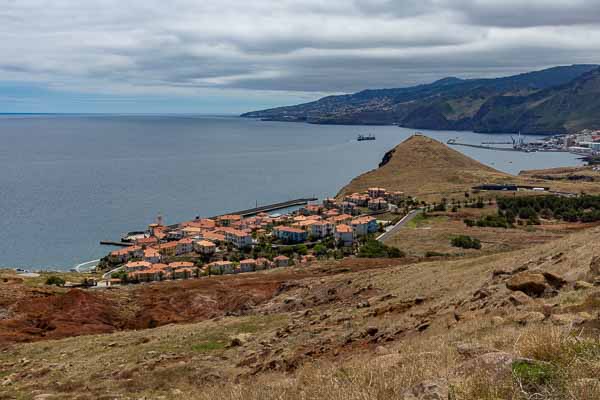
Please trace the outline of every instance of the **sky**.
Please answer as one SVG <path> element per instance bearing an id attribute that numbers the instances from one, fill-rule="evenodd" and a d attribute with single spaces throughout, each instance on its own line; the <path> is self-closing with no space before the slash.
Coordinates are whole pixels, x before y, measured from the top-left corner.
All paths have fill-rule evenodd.
<path id="1" fill-rule="evenodd" d="M 252 0 L 3 0 L 0 11 L 0 112 L 171 113 L 229 114 L 313 100 L 326 95 L 353 92 L 368 88 L 403 87 L 451 76 L 467 78 L 504 76 L 553 66 L 580 63 L 600 63 L 600 0 Z"/>

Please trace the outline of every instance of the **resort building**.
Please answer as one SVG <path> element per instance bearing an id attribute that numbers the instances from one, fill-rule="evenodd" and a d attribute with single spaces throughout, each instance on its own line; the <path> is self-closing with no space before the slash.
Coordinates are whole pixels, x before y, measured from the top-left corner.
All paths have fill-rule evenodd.
<path id="1" fill-rule="evenodd" d="M 178 243 L 179 242 L 168 242 L 163 244 L 159 244 L 158 251 L 164 256 L 171 256 L 171 257 L 176 255 L 176 251 Z"/>
<path id="2" fill-rule="evenodd" d="M 207 265 L 208 269 L 209 267 L 210 274 L 218 275 L 227 274 L 231 274 L 235 271 L 234 270 L 233 264 L 229 261 L 217 261 Z"/>
<path id="3" fill-rule="evenodd" d="M 368 189 L 368 196 L 371 198 L 376 198 L 385 196 L 386 192 L 386 189 L 382 188 L 374 187 Z"/>
<path id="4" fill-rule="evenodd" d="M 345 224 L 341 224 L 336 226 L 334 236 L 337 241 L 341 241 L 344 246 L 351 246 L 354 241 L 354 236 L 353 231 L 351 227 Z"/>
<path id="5" fill-rule="evenodd" d="M 369 204 L 368 203 L 370 197 L 369 196 L 365 194 L 353 193 L 353 194 L 346 196 L 345 196 L 344 200 L 351 203 L 355 204 L 358 206 L 365 207 Z"/>
<path id="6" fill-rule="evenodd" d="M 159 263 L 161 260 L 161 254 L 154 248 L 148 248 L 144 250 L 143 256 L 143 260 L 153 264 Z"/>
<path id="7" fill-rule="evenodd" d="M 203 228 L 192 226 L 187 226 L 181 229 L 184 235 L 184 237 L 201 237 L 202 235 L 206 230 L 207 229 Z"/>
<path id="8" fill-rule="evenodd" d="M 182 267 L 184 268 L 179 268 L 174 270 L 172 273 L 172 278 L 175 279 L 188 279 L 196 277 L 197 273 L 197 268 L 192 268 Z"/>
<path id="9" fill-rule="evenodd" d="M 202 235 L 202 239 L 211 241 L 216 244 L 224 243 L 225 241 L 225 235 L 215 232 L 206 232 Z"/>
<path id="10" fill-rule="evenodd" d="M 139 258 L 143 258 L 143 249 L 139 246 L 132 246 L 113 251 L 109 255 L 109 261 L 112 263 L 122 263 L 126 262 L 131 259 Z"/>
<path id="11" fill-rule="evenodd" d="M 246 259 L 240 261 L 240 271 L 245 273 L 246 272 L 252 272 L 256 270 L 257 265 L 257 261 L 253 259 Z"/>
<path id="12" fill-rule="evenodd" d="M 135 240 L 136 245 L 145 248 L 149 246 L 152 246 L 158 243 L 158 239 L 155 237 L 143 237 L 145 238 L 140 238 Z"/>
<path id="13" fill-rule="evenodd" d="M 217 246 L 213 242 L 206 240 L 199 240 L 195 242 L 194 243 L 194 249 L 197 253 L 205 255 L 210 255 L 215 253 L 216 249 Z"/>
<path id="14" fill-rule="evenodd" d="M 186 238 L 182 239 L 177 242 L 176 251 L 176 255 L 180 255 L 187 254 L 193 252 L 193 239 L 191 238 Z"/>
<path id="15" fill-rule="evenodd" d="M 350 225 L 352 227 L 355 237 L 360 237 L 368 235 L 369 233 L 373 233 L 377 231 L 379 227 L 375 218 L 368 216 L 364 216 L 353 219 Z"/>
<path id="16" fill-rule="evenodd" d="M 279 255 L 273 259 L 275 268 L 276 267 L 288 267 L 289 265 L 289 260 L 291 260 L 287 257 L 282 255 Z"/>
<path id="17" fill-rule="evenodd" d="M 239 215 L 231 214 L 233 215 L 225 215 L 217 217 L 217 221 L 218 225 L 224 227 L 228 227 L 232 225 L 233 223 L 242 221 L 240 220 L 243 218 Z"/>
<path id="18" fill-rule="evenodd" d="M 125 264 L 124 267 L 125 272 L 130 273 L 128 272 L 140 271 L 149 269 L 153 266 L 150 262 L 144 261 L 132 261 Z"/>
<path id="19" fill-rule="evenodd" d="M 190 262 L 173 262 L 168 264 L 168 269 L 172 271 L 177 270 L 175 269 L 190 268 L 194 268 L 194 263 Z"/>
<path id="20" fill-rule="evenodd" d="M 309 232 L 311 236 L 318 238 L 323 238 L 329 235 L 333 234 L 335 226 L 331 222 L 325 221 L 315 221 L 310 227 Z"/>
<path id="21" fill-rule="evenodd" d="M 273 228 L 273 235 L 280 240 L 286 243 L 300 243 L 306 241 L 307 237 L 307 232 L 301 229 L 285 226 L 281 226 Z"/>
<path id="22" fill-rule="evenodd" d="M 341 224 L 345 224 L 350 223 L 351 219 L 352 221 L 352 216 L 348 214 L 342 214 L 335 216 L 328 219 L 327 221 L 335 225 Z"/>
<path id="23" fill-rule="evenodd" d="M 368 206 L 368 208 L 375 211 L 382 210 L 386 210 L 390 207 L 388 207 L 388 203 L 384 198 L 380 197 L 379 198 L 375 198 L 369 201 Z"/>
<path id="24" fill-rule="evenodd" d="M 336 207 L 335 206 L 336 200 L 334 199 L 336 198 L 327 198 L 323 200 L 323 206 L 328 209 Z"/>
<path id="25" fill-rule="evenodd" d="M 252 245 L 252 239 L 251 235 L 244 231 L 232 228 L 227 228 L 219 230 L 224 233 L 225 241 L 233 245 L 238 248 L 243 248 L 248 247 Z"/>

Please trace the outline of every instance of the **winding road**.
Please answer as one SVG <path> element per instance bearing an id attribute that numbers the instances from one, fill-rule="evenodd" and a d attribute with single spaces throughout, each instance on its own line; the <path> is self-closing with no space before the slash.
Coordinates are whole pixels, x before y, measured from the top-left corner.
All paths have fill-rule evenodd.
<path id="1" fill-rule="evenodd" d="M 390 229 L 378 236 L 375 240 L 382 242 L 390 236 L 392 236 L 397 232 L 409 222 L 417 215 L 423 210 L 417 208 L 416 210 L 412 210 Z"/>

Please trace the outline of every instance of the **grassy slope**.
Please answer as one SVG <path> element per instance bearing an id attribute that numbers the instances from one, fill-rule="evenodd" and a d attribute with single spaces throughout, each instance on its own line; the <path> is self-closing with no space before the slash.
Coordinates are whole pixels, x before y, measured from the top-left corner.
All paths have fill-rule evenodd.
<path id="1" fill-rule="evenodd" d="M 420 135 L 414 135 L 396 147 L 390 161 L 380 168 L 370 171 L 355 178 L 340 191 L 340 195 L 363 191 L 371 187 L 381 187 L 391 190 L 398 190 L 420 198 L 430 194 L 468 191 L 475 183 L 511 181 L 513 177 L 488 167 L 437 141 L 428 137 Z"/>
<path id="2" fill-rule="evenodd" d="M 592 182 L 547 181 L 542 179 L 536 179 L 527 174 L 515 176 L 501 172 L 472 159 L 440 142 L 422 135 L 413 135 L 400 144 L 396 146 L 389 162 L 383 166 L 365 173 L 355 178 L 338 193 L 342 195 L 363 191 L 371 187 L 382 187 L 389 190 L 402 191 L 409 195 L 425 200 L 438 201 L 441 197 L 452 198 L 462 198 L 462 194 L 466 191 L 470 191 L 473 186 L 484 183 L 514 183 L 518 184 L 546 186 L 558 191 L 596 193 L 600 192 L 600 188 Z M 498 193 L 487 193 L 484 197 L 495 197 Z"/>
<path id="3" fill-rule="evenodd" d="M 492 270 L 526 265 L 561 274 L 572 282 L 584 276 L 593 256 L 600 252 L 599 229 L 593 229 L 524 250 L 475 258 L 404 265 L 395 260 L 378 260 L 380 268 L 353 272 L 351 263 L 365 263 L 360 259 L 314 266 L 314 271 L 330 271 L 320 277 L 292 280 L 271 300 L 245 311 L 248 315 L 221 317 L 195 324 L 163 326 L 152 330 L 133 331 L 14 345 L 0 353 L 0 381 L 9 383 L 0 387 L 1 398 L 32 398 L 31 394 L 54 393 L 61 398 L 93 399 L 108 395 L 125 398 L 155 397 L 173 398 L 272 399 L 281 398 L 376 399 L 397 396 L 408 387 L 424 379 L 445 380 L 465 393 L 459 399 L 492 398 L 471 396 L 489 386 L 490 374 L 480 377 L 489 384 L 483 386 L 458 372 L 464 360 L 456 353 L 455 342 L 468 340 L 493 349 L 531 357 L 542 357 L 535 341 L 554 329 L 549 317 L 545 322 L 524 324 L 511 321 L 519 313 L 544 310 L 552 314 L 597 311 L 596 297 L 600 290 L 574 291 L 569 287 L 552 299 L 533 299 L 528 305 L 515 307 L 507 300 L 509 293 L 502 283 L 492 280 Z M 584 378 L 600 369 L 600 356 L 592 355 L 590 359 L 566 364 L 562 373 Z M 579 397 L 553 397 L 591 399 L 575 391 L 576 378 L 570 378 L 566 385 Z M 509 375 L 504 382 L 519 400 L 518 387 L 514 387 Z M 242 335 L 241 346 L 227 347 L 231 338 Z M 569 340 L 563 327 L 554 341 Z M 485 298 L 474 296 L 481 287 L 491 293 Z M 368 327 L 377 327 L 379 337 L 365 334 Z M 591 326 L 582 330 L 590 334 L 594 332 Z M 568 357 L 565 347 L 556 348 Z M 368 299 L 369 307 L 360 306 Z M 543 346 L 555 345 L 544 340 Z M 554 303 L 550 309 L 543 304 Z M 301 391 L 312 395 L 302 397 Z"/>

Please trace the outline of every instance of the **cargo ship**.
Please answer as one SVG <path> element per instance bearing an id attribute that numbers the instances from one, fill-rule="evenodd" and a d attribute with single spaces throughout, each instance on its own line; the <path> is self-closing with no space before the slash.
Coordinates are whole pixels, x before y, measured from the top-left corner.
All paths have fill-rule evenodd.
<path id="1" fill-rule="evenodd" d="M 376 138 L 374 135 L 370 134 L 365 136 L 366 135 L 359 134 L 357 138 L 357 141 L 365 141 L 376 140 Z"/>

